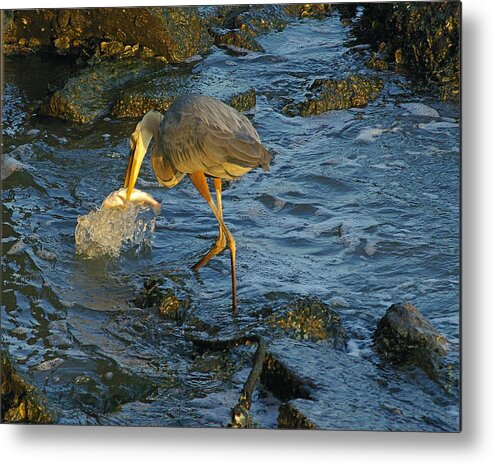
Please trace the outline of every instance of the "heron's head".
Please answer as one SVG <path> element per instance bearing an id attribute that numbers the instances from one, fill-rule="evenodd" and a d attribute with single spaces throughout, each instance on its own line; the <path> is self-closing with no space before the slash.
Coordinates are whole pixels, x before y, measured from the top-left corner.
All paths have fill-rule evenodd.
<path id="1" fill-rule="evenodd" d="M 151 110 L 145 114 L 143 118 L 137 125 L 130 138 L 130 155 L 126 171 L 124 186 L 127 190 L 127 200 L 129 200 L 139 174 L 143 160 L 153 137 L 158 137 L 160 124 L 163 117 L 161 113 Z"/>

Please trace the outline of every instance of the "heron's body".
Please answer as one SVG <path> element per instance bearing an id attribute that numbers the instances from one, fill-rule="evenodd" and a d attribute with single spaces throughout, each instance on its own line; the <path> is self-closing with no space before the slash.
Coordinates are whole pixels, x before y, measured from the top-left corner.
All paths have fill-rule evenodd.
<path id="1" fill-rule="evenodd" d="M 262 145 L 257 132 L 249 120 L 243 115 L 227 105 L 213 98 L 199 95 L 185 95 L 176 99 L 164 116 L 156 111 L 149 111 L 137 126 L 131 138 L 131 155 L 127 169 L 124 187 L 128 187 L 127 194 L 129 199 L 135 184 L 142 162 L 152 138 L 154 142 L 151 157 L 151 163 L 155 174 L 160 184 L 170 188 L 176 185 L 187 175 L 210 207 L 219 224 L 219 237 L 215 244 L 205 256 L 193 266 L 196 269 L 200 268 L 227 246 L 231 252 L 233 295 L 233 306 L 236 303 L 235 254 L 236 248 L 234 238 L 224 223 L 222 216 L 221 187 L 221 180 L 229 180 L 240 177 L 255 167 L 260 166 L 265 170 L 269 169 L 270 155 Z M 212 199 L 206 177 L 213 177 L 216 193 L 216 204 Z"/>
<path id="2" fill-rule="evenodd" d="M 198 95 L 185 95 L 177 99 L 165 114 L 160 124 L 160 141 L 156 141 L 151 158 L 151 162 L 157 178 L 162 185 L 173 188 L 185 175 L 200 171 L 209 176 L 226 180 L 240 177 L 253 168 L 261 165 L 268 170 L 269 154 L 261 143 L 258 134 L 248 118 L 221 102 L 210 97 Z"/>

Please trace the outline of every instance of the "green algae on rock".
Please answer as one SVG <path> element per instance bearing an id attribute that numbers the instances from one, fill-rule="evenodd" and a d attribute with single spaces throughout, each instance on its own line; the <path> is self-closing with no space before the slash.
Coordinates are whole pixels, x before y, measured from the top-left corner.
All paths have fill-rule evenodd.
<path id="1" fill-rule="evenodd" d="M 306 97 L 305 101 L 298 103 L 291 103 L 285 106 L 282 111 L 289 116 L 308 116 L 320 114 L 332 110 L 337 110 L 365 106 L 371 101 L 377 98 L 381 91 L 383 84 L 379 78 L 356 75 L 343 80 L 323 79 L 318 79 L 312 84 Z"/>
<path id="2" fill-rule="evenodd" d="M 71 54 L 89 56 L 104 54 L 123 56 L 127 53 L 132 53 L 139 49 L 149 56 L 156 56 L 173 63 L 182 62 L 194 55 L 206 52 L 212 44 L 212 39 L 208 33 L 205 23 L 195 7 L 146 7 L 142 8 L 43 9 L 29 10 L 12 10 L 6 19 L 4 42 L 4 53 L 15 55 L 19 47 L 31 47 L 33 51 L 44 50 L 61 54 Z"/>
<path id="3" fill-rule="evenodd" d="M 46 401 L 37 389 L 21 377 L 13 365 L 6 352 L 2 351 L 1 354 L 1 421 L 13 423 L 29 423 L 50 424 L 55 421 L 55 415 L 47 406 Z"/>
<path id="4" fill-rule="evenodd" d="M 336 312 L 317 298 L 309 297 L 305 297 L 291 303 L 281 310 L 276 312 L 269 321 L 271 325 L 283 329 L 290 337 L 295 339 L 316 341 L 327 340 L 332 344 L 334 348 L 345 350 L 348 338 L 340 317 Z"/>

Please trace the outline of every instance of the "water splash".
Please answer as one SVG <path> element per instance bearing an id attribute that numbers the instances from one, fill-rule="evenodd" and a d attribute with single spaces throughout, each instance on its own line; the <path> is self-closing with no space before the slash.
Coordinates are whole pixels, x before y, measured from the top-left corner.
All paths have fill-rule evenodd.
<path id="1" fill-rule="evenodd" d="M 149 206 L 139 206 L 129 205 L 125 208 L 103 208 L 92 211 L 86 215 L 78 217 L 75 233 L 76 253 L 87 258 L 93 258 L 101 256 L 116 258 L 123 252 L 132 251 L 139 253 L 143 248 L 152 246 L 152 238 L 155 228 L 155 214 Z"/>

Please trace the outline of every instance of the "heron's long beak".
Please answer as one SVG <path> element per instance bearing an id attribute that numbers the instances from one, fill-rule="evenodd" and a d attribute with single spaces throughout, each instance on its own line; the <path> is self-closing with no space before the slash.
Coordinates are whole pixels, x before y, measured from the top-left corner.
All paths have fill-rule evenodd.
<path id="1" fill-rule="evenodd" d="M 132 135 L 131 140 L 131 150 L 126 172 L 124 184 L 124 188 L 127 188 L 126 198 L 129 202 L 131 194 L 135 186 L 147 148 L 144 144 L 139 126 Z"/>

